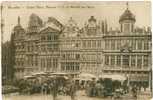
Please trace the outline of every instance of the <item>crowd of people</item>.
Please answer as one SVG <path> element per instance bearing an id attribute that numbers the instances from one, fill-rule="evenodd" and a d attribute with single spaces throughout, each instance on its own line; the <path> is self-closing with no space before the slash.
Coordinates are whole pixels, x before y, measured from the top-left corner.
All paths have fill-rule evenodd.
<path id="1" fill-rule="evenodd" d="M 94 80 L 96 79 L 86 81 L 74 80 L 73 78 L 69 79 L 65 79 L 64 77 L 53 77 L 55 78 L 45 79 L 40 81 L 40 80 L 36 78 L 37 79 L 21 79 L 16 85 L 19 89 L 20 90 L 19 93 L 24 94 L 33 94 L 37 93 L 46 94 L 52 94 L 55 99 L 57 96 L 58 95 L 68 95 L 70 96 L 72 100 L 75 100 L 77 90 L 85 90 L 86 95 L 92 97 L 99 97 L 114 96 L 114 93 L 120 93 L 121 95 L 129 92 L 129 87 L 125 84 L 123 82 L 122 86 L 121 83 L 116 81 L 117 82 L 111 83 L 110 81 L 104 82 L 105 81 L 100 79 L 98 80 Z M 136 85 L 132 87 L 131 91 L 134 97 L 138 97 L 137 96 L 138 87 Z M 116 92 L 117 91 L 119 92 Z"/>

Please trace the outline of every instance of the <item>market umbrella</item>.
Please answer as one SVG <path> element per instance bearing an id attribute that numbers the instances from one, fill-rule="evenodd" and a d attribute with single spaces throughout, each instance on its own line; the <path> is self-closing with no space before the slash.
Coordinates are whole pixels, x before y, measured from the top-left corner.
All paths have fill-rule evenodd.
<path id="1" fill-rule="evenodd" d="M 27 76 L 24 76 L 25 79 L 33 79 L 37 77 L 33 76 L 29 76 L 31 75 Z"/>
<path id="2" fill-rule="evenodd" d="M 34 76 L 38 76 L 47 75 L 47 73 L 43 72 L 39 72 L 31 74 Z"/>

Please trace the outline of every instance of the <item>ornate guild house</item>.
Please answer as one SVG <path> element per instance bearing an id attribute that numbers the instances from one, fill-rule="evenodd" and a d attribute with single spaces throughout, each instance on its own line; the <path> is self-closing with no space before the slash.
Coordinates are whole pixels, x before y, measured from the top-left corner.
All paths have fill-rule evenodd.
<path id="1" fill-rule="evenodd" d="M 80 72 L 93 74 L 97 76 L 105 74 L 119 74 L 127 76 L 132 84 L 132 82 L 138 82 L 139 84 L 144 83 L 149 85 L 151 64 L 151 31 L 150 27 L 145 28 L 141 28 L 135 27 L 136 19 L 135 15 L 130 11 L 128 6 L 123 13 L 119 18 L 120 29 L 112 30 L 112 28 L 109 28 L 107 24 L 107 20 L 97 20 L 96 16 L 92 16 L 87 19 L 83 27 L 78 27 L 78 23 L 71 17 L 65 25 L 61 23 L 53 17 L 48 17 L 48 20 L 44 23 L 41 18 L 35 14 L 31 14 L 29 18 L 28 27 L 24 29 L 21 25 L 20 21 L 20 17 L 18 17 L 18 24 L 14 28 L 12 33 L 14 38 L 13 39 L 15 46 L 15 74 L 16 78 L 22 78 L 23 76 L 31 74 L 37 72 L 53 72 L 80 73 Z"/>

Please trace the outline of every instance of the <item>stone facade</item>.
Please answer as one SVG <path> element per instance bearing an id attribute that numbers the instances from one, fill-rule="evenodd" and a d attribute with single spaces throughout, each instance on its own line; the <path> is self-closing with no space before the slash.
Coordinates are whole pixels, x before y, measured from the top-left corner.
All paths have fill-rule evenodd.
<path id="1" fill-rule="evenodd" d="M 120 74 L 127 75 L 131 81 L 148 81 L 150 68 L 151 68 L 151 32 L 150 28 L 144 29 L 139 28 L 135 28 L 135 24 L 136 20 L 135 17 L 129 9 L 127 8 L 121 16 L 119 20 L 120 29 L 116 30 L 108 29 L 107 20 L 103 20 L 99 21 L 93 16 L 89 18 L 82 28 L 78 27 L 77 22 L 71 17 L 65 25 L 61 24 L 59 21 L 52 17 L 49 17 L 47 22 L 43 22 L 41 18 L 35 14 L 31 14 L 27 29 L 23 29 L 20 23 L 20 18 L 18 18 L 18 25 L 14 29 L 13 33 L 15 37 L 14 38 L 14 43 L 16 48 L 15 57 L 15 66 L 16 70 L 15 75 L 19 78 L 23 77 L 24 75 L 28 75 L 34 72 L 48 71 L 51 72 L 65 72 L 69 73 L 80 72 L 90 73 L 94 74 L 98 76 L 107 73 L 108 74 L 116 73 Z"/>

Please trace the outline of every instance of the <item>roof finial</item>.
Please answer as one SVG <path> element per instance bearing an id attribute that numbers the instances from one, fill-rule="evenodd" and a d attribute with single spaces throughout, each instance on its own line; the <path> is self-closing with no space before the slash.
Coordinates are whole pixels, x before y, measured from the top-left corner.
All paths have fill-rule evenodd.
<path id="1" fill-rule="evenodd" d="M 20 16 L 18 16 L 18 25 L 20 25 Z"/>
<path id="2" fill-rule="evenodd" d="M 128 10 L 129 6 L 128 1 L 126 4 Z"/>
<path id="3" fill-rule="evenodd" d="M 71 20 L 74 18 L 70 17 L 70 21 Z"/>

